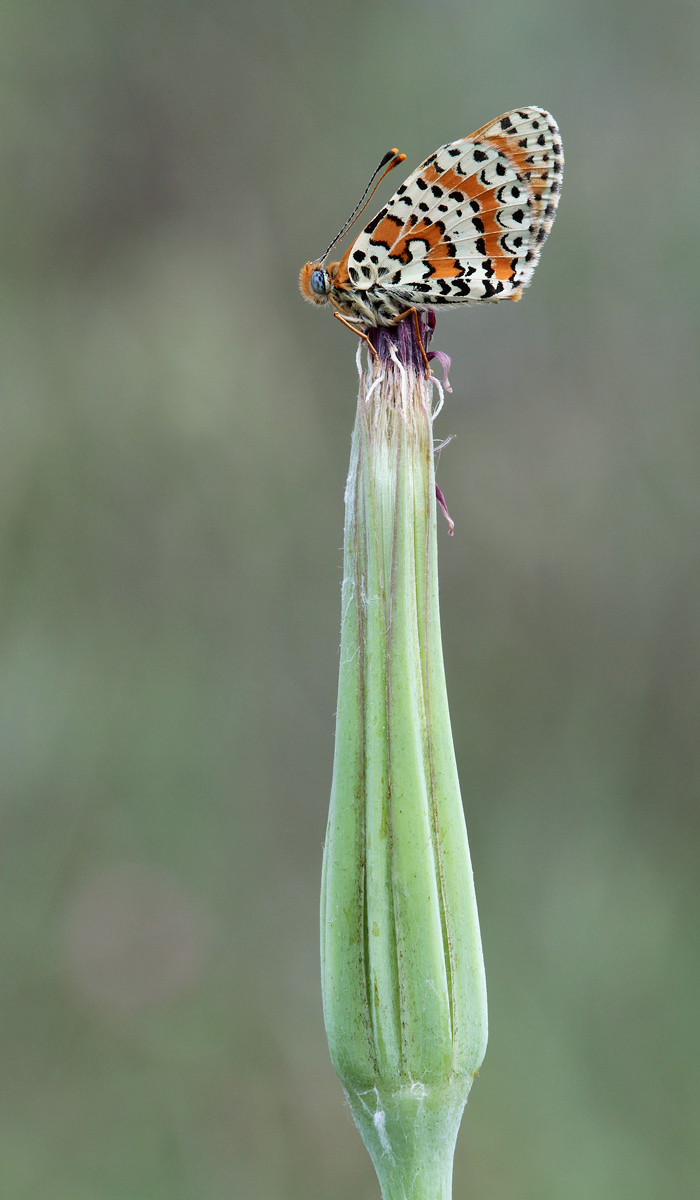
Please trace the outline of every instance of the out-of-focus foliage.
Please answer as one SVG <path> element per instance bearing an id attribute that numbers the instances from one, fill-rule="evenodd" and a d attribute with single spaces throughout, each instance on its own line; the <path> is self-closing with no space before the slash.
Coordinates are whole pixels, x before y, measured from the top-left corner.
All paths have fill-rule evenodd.
<path id="1" fill-rule="evenodd" d="M 435 435 L 457 434 L 438 467 L 458 533 L 441 541 L 441 586 L 448 683 L 479 897 L 490 994 L 491 1045 L 468 1107 L 455 1166 L 455 1200 L 678 1200 L 692 1194 L 700 1174 L 699 1022 L 700 512 L 698 364 L 700 9 L 696 2 L 403 0 L 312 2 L 5 0 L 0 4 L 0 524 L 2 534 L 0 979 L 0 1196 L 9 1200 L 373 1200 L 378 1186 L 330 1065 L 321 1021 L 316 906 L 331 767 L 337 665 L 342 497 L 355 399 L 354 339 L 335 322 L 303 305 L 295 286 L 300 263 L 324 250 L 386 147 L 399 144 L 411 167 L 434 148 L 518 104 L 544 104 L 560 121 L 567 160 L 562 205 L 532 288 L 522 303 L 440 317 L 436 345 L 453 354 L 453 389 Z"/>

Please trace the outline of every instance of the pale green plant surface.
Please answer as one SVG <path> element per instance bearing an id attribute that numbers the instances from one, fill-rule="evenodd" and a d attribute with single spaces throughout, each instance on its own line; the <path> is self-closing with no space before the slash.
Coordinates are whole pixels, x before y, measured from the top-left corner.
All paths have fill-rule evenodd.
<path id="1" fill-rule="evenodd" d="M 430 381 L 396 362 L 373 364 L 361 378 L 347 489 L 340 673 L 333 785 L 324 860 L 321 927 L 324 1012 L 332 1060 L 346 1090 L 350 1106 L 374 1162 L 386 1200 L 447 1200 L 451 1195 L 452 1158 L 463 1107 L 485 1051 L 487 1030 L 485 978 L 469 850 L 453 747 L 443 663 L 438 598 L 436 513 Z"/>

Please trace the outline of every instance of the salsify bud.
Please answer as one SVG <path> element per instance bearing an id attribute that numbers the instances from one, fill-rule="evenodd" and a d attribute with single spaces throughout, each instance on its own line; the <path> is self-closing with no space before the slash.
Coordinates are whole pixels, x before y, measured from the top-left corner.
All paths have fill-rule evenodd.
<path id="1" fill-rule="evenodd" d="M 436 505 L 432 427 L 433 380 L 429 379 L 410 317 L 393 329 L 374 329 L 368 334 L 377 352 L 362 372 L 347 484 L 340 672 L 332 792 L 324 855 L 321 912 L 322 982 L 324 1013 L 331 1057 L 379 1177 L 384 1200 L 450 1200 L 454 1147 L 463 1109 L 486 1048 L 487 1020 L 485 980 L 473 879 L 450 725 L 442 651 L 438 599 Z M 432 331 L 430 319 L 420 319 L 424 343 Z"/>

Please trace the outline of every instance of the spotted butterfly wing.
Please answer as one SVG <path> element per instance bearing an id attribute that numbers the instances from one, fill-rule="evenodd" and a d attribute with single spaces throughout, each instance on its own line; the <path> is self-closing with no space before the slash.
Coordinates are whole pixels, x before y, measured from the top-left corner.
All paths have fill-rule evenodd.
<path id="1" fill-rule="evenodd" d="M 552 116 L 543 109 L 532 107 L 511 111 L 467 137 L 447 144 L 426 158 L 360 234 L 339 263 L 329 266 L 331 300 L 336 308 L 362 325 L 391 325 L 408 305 L 418 308 L 518 298 L 530 281 L 544 242 L 552 226 L 560 194 L 564 159 L 558 128 Z"/>

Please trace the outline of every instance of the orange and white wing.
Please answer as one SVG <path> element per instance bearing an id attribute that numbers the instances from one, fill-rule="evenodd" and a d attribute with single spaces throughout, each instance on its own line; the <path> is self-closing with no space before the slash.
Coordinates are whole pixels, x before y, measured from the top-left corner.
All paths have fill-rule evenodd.
<path id="1" fill-rule="evenodd" d="M 555 120 L 543 109 L 531 107 L 511 111 L 467 137 L 444 145 L 421 164 L 355 240 L 340 264 L 339 275 L 347 280 L 347 286 L 372 302 L 382 296 L 392 303 L 425 306 L 519 299 L 523 288 L 529 284 L 555 216 L 560 194 L 564 161 L 560 136 Z"/>

